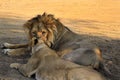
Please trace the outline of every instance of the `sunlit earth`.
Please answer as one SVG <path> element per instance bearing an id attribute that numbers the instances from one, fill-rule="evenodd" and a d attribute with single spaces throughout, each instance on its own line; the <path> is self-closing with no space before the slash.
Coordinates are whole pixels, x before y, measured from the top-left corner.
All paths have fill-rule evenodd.
<path id="1" fill-rule="evenodd" d="M 98 36 L 105 36 L 109 38 L 118 39 L 120 39 L 120 14 L 120 0 L 31 0 L 33 1 L 27 0 L 19 0 L 21 1 L 15 0 L 1 0 L 0 3 L 0 17 L 3 18 L 11 18 L 27 20 L 39 14 L 41 14 L 44 12 L 50 13 L 55 15 L 56 18 L 60 18 L 60 19 L 64 24 L 68 26 L 73 30 L 77 31 L 78 33 L 85 34 L 93 35 Z M 21 23 L 20 25 L 22 25 Z"/>

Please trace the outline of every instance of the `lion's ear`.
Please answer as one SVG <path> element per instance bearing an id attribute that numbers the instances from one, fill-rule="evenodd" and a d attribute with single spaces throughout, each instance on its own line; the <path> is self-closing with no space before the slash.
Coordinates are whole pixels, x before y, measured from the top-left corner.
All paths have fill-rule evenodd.
<path id="1" fill-rule="evenodd" d="M 42 22 L 46 23 L 47 21 L 47 14 L 44 12 L 41 17 Z"/>
<path id="2" fill-rule="evenodd" d="M 37 15 L 38 22 L 39 21 L 41 21 L 41 15 Z"/>
<path id="3" fill-rule="evenodd" d="M 47 13 L 45 12 L 41 15 L 43 16 L 47 16 Z"/>
<path id="4" fill-rule="evenodd" d="M 49 14 L 47 18 L 48 19 L 47 23 L 50 24 L 54 24 L 55 20 L 54 19 L 54 15 L 50 14 Z"/>

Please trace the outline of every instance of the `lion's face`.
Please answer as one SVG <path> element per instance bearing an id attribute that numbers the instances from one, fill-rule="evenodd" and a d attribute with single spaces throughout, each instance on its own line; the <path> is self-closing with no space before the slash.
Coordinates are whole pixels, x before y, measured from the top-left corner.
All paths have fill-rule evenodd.
<path id="1" fill-rule="evenodd" d="M 49 33 L 49 32 L 45 27 L 43 23 L 36 23 L 38 24 L 34 24 L 32 30 L 31 28 L 31 32 L 30 32 L 32 37 L 40 38 L 44 40 L 45 41 L 46 41 L 45 38 L 47 39 L 47 37 Z"/>
<path id="2" fill-rule="evenodd" d="M 50 47 L 51 45 L 52 43 L 53 45 L 55 38 L 56 33 L 57 35 L 57 31 L 56 26 L 54 22 L 56 21 L 54 20 L 52 15 L 48 15 L 44 14 L 41 16 L 40 15 L 30 20 L 24 24 L 24 27 L 29 37 L 29 39 L 32 39 L 34 37 L 42 39 L 45 43 L 46 44 Z"/>

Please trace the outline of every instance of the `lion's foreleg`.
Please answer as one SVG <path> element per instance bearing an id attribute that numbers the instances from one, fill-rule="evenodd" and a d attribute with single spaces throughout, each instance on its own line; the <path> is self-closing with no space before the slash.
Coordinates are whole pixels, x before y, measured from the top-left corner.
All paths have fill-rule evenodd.
<path id="1" fill-rule="evenodd" d="M 11 56 L 20 56 L 25 54 L 29 52 L 30 51 L 29 48 L 29 44 L 28 43 L 26 44 L 16 44 L 4 43 L 5 44 L 1 44 L 0 48 L 1 48 L 3 53 L 6 54 L 7 54 Z"/>
<path id="2" fill-rule="evenodd" d="M 26 64 L 14 63 L 13 63 L 9 65 L 11 66 L 9 67 L 17 69 L 21 72 L 19 73 L 21 73 L 25 76 L 28 77 L 29 76 L 27 70 L 28 70 L 26 66 Z"/>
<path id="3" fill-rule="evenodd" d="M 5 54 L 6 54 L 10 56 L 19 56 L 24 55 L 30 52 L 31 51 L 27 48 L 19 48 L 17 49 L 4 49 L 1 51 Z"/>
<path id="4" fill-rule="evenodd" d="M 3 49 L 13 49 L 20 48 L 24 48 L 29 46 L 29 43 L 23 44 L 13 44 L 7 43 L 3 43 L 3 45 L 2 43 L 0 47 Z"/>
<path id="5" fill-rule="evenodd" d="M 21 73 L 25 76 L 27 77 L 31 77 L 32 75 L 36 73 L 37 69 L 39 64 L 38 65 L 38 60 L 33 58 L 30 58 L 27 64 L 23 64 L 15 63 L 10 64 L 10 67 L 13 68 L 18 69 L 20 72 Z"/>

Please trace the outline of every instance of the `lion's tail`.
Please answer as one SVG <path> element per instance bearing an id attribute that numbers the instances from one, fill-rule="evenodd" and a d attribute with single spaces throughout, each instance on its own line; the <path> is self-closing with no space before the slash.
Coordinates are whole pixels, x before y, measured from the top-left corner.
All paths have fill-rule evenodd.
<path id="1" fill-rule="evenodd" d="M 97 48 L 94 49 L 94 50 L 97 55 L 99 62 L 99 66 L 97 70 L 103 74 L 108 77 L 112 77 L 110 76 L 112 75 L 110 71 L 107 67 L 104 61 L 103 60 L 101 51 Z"/>
<path id="2" fill-rule="evenodd" d="M 105 75 L 107 77 L 111 77 L 112 75 L 110 71 L 107 67 L 104 62 L 100 62 L 98 71 Z"/>

